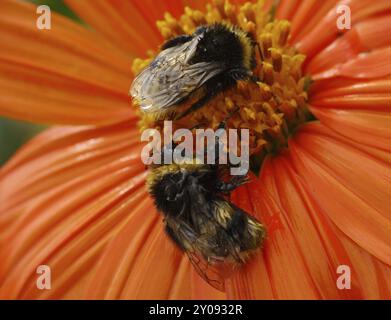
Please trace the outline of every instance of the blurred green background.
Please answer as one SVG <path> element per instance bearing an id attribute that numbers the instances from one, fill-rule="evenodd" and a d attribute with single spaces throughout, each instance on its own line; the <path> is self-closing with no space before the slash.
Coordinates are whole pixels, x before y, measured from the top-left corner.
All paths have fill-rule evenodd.
<path id="1" fill-rule="evenodd" d="M 6 162 L 15 152 L 23 144 L 45 128 L 45 126 L 28 123 L 0 117 L 0 166 Z M 80 21 L 65 4 L 62 0 L 25 0 L 40 5 L 44 4 L 49 6 L 52 11 L 56 11 L 77 21 Z"/>

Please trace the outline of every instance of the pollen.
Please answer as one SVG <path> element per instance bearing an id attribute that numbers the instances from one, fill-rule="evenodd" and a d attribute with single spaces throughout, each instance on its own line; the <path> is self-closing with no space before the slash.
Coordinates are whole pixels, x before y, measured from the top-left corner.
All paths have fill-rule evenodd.
<path id="1" fill-rule="evenodd" d="M 250 153 L 254 156 L 264 155 L 271 152 L 277 152 L 282 148 L 286 147 L 289 136 L 304 122 L 308 120 L 310 116 L 307 105 L 308 96 L 307 92 L 310 79 L 302 73 L 302 65 L 306 57 L 289 45 L 290 25 L 289 21 L 274 19 L 273 9 L 265 10 L 263 0 L 249 2 L 239 5 L 232 4 L 227 0 L 214 0 L 202 11 L 186 7 L 183 15 L 176 19 L 170 13 L 166 13 L 163 20 L 157 22 L 157 26 L 163 37 L 167 40 L 182 34 L 192 34 L 198 26 L 219 22 L 231 25 L 237 25 L 243 30 L 251 34 L 258 44 L 256 51 L 256 67 L 253 71 L 256 81 L 239 81 L 236 86 L 221 93 L 200 109 L 175 122 L 173 127 L 184 128 L 191 128 L 197 126 L 203 128 L 216 128 L 228 115 L 232 114 L 227 123 L 227 128 L 246 128 L 250 130 Z M 162 128 L 162 121 L 148 115 L 140 113 L 140 129 L 153 128 Z M 133 71 L 136 75 L 152 61 L 154 53 L 150 51 L 150 57 L 146 59 L 135 59 L 133 65 Z M 185 111 L 195 100 L 190 99 L 179 107 Z"/>

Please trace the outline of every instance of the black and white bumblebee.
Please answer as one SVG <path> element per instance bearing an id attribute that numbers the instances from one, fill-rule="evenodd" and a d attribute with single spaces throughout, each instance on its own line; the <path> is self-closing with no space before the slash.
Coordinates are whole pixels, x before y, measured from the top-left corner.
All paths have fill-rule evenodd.
<path id="1" fill-rule="evenodd" d="M 159 117 L 174 114 L 177 107 L 194 95 L 200 98 L 181 114 L 176 115 L 176 119 L 181 118 L 203 106 L 218 94 L 234 85 L 240 80 L 247 80 L 253 77 L 252 70 L 255 66 L 255 43 L 248 34 L 238 27 L 231 26 L 218 23 L 213 25 L 200 27 L 191 35 L 182 35 L 168 41 L 162 46 L 162 50 L 152 62 L 135 78 L 130 91 L 131 96 L 138 102 L 142 111 L 146 113 L 154 113 Z"/>
<path id="2" fill-rule="evenodd" d="M 226 278 L 232 275 L 234 271 L 248 260 L 261 246 L 266 234 L 264 226 L 256 219 L 243 210 L 232 203 L 229 199 L 230 193 L 238 187 L 247 182 L 246 176 L 231 176 L 226 174 L 229 168 L 216 164 L 205 164 L 194 159 L 189 159 L 182 163 L 163 164 L 152 167 L 147 178 L 147 186 L 157 209 L 162 213 L 166 232 L 178 247 L 186 253 L 199 275 L 212 286 L 219 290 L 224 291 Z"/>
<path id="3" fill-rule="evenodd" d="M 188 256 L 198 273 L 210 284 L 220 290 L 224 290 L 225 278 L 246 261 L 261 245 L 265 236 L 265 229 L 259 221 L 229 201 L 230 192 L 246 182 L 246 177 L 229 176 L 225 166 L 199 163 L 196 159 L 189 159 L 185 162 L 178 164 L 174 163 L 151 166 L 147 180 L 148 189 L 155 203 L 156 208 L 163 214 L 166 233 Z M 240 80 L 249 80 L 253 78 L 252 70 L 255 66 L 254 43 L 249 35 L 239 28 L 222 24 L 200 27 L 191 35 L 183 35 L 170 40 L 164 44 L 160 53 L 134 80 L 130 93 L 140 106 L 141 111 L 169 121 L 173 113 L 177 120 L 199 109 L 220 93 L 233 86 Z M 182 112 L 176 115 L 178 108 L 181 104 L 195 97 L 195 102 Z M 215 150 L 221 150 L 218 145 Z"/>

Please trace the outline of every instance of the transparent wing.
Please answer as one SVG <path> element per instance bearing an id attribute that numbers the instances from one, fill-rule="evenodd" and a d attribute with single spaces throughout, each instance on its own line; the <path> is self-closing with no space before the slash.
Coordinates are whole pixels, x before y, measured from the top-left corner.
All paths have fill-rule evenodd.
<path id="1" fill-rule="evenodd" d="M 225 280 L 232 275 L 237 268 L 237 264 L 229 263 L 223 258 L 206 254 L 209 244 L 206 237 L 200 237 L 200 235 L 188 225 L 180 221 L 169 221 L 169 227 L 170 231 L 169 234 L 174 240 L 185 252 L 197 273 L 209 284 L 216 289 L 221 291 L 225 291 Z"/>
<path id="2" fill-rule="evenodd" d="M 194 268 L 200 276 L 202 278 L 209 284 L 216 289 L 223 292 L 225 291 L 225 280 L 233 274 L 237 268 L 237 266 L 231 263 L 227 263 L 223 261 L 207 261 L 195 252 L 196 251 L 187 250 L 186 253 L 188 257 Z"/>
<path id="3" fill-rule="evenodd" d="M 193 56 L 197 48 L 200 37 L 200 35 L 188 42 L 162 51 L 149 66 L 138 75 L 133 82 L 130 92 L 131 96 L 137 100 L 141 108 L 145 112 L 154 112 L 169 108 L 179 103 L 186 98 L 195 90 L 199 88 L 208 80 L 221 73 L 224 69 L 223 65 L 216 62 L 203 62 L 192 64 L 187 63 Z"/>
<path id="4" fill-rule="evenodd" d="M 225 279 L 231 276 L 238 267 L 241 261 L 238 251 L 240 246 L 237 242 L 225 229 L 220 223 L 211 216 L 207 215 L 198 208 L 197 213 L 198 221 L 194 221 L 197 227 L 191 226 L 180 219 L 168 218 L 166 221 L 168 229 L 168 233 L 187 255 L 190 261 L 197 272 L 205 281 L 218 290 L 224 291 L 225 287 Z"/>

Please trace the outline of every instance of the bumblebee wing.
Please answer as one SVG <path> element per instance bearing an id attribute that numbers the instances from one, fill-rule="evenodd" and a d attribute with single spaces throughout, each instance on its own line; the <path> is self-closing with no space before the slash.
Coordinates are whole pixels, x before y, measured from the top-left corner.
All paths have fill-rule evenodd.
<path id="1" fill-rule="evenodd" d="M 227 271 L 228 264 L 221 262 L 216 263 L 212 264 L 201 257 L 194 251 L 185 251 L 188 257 L 194 268 L 200 277 L 213 287 L 218 290 L 224 292 L 225 290 L 225 279 L 229 277 L 234 271 L 234 267 L 235 266 L 231 265 L 232 269 Z"/>
<path id="2" fill-rule="evenodd" d="M 222 64 L 215 62 L 201 62 L 193 64 L 188 63 L 190 59 L 194 56 L 200 37 L 199 36 L 186 43 L 163 50 L 148 67 L 139 74 L 134 81 L 131 88 L 130 93 L 139 103 L 141 108 L 144 112 L 154 112 L 169 108 L 179 103 L 185 99 L 195 90 L 199 88 L 208 80 L 222 72 L 224 68 Z"/>
<path id="3" fill-rule="evenodd" d="M 200 237 L 200 235 L 188 225 L 181 221 L 173 221 L 167 220 L 166 232 L 173 240 L 186 254 L 189 260 L 198 274 L 203 279 L 213 287 L 218 290 L 223 291 L 225 290 L 225 279 L 231 276 L 237 267 L 237 265 L 230 263 L 228 263 L 222 258 L 211 256 L 204 257 L 203 252 L 203 248 L 209 247 L 209 244 L 206 237 Z M 216 224 L 212 220 L 211 223 Z"/>

